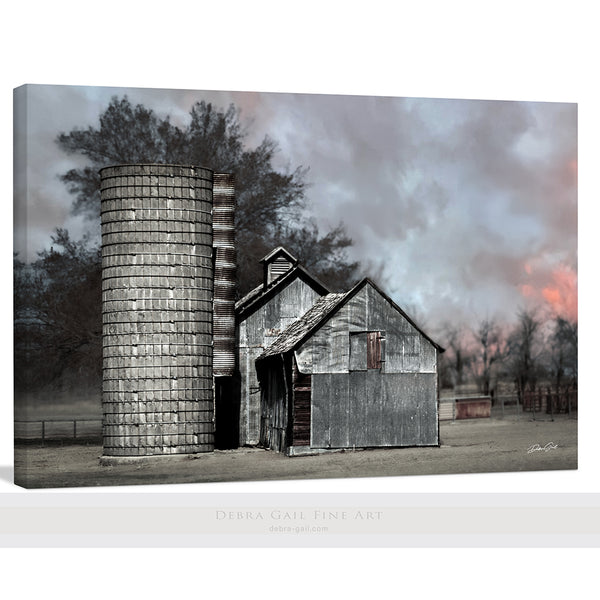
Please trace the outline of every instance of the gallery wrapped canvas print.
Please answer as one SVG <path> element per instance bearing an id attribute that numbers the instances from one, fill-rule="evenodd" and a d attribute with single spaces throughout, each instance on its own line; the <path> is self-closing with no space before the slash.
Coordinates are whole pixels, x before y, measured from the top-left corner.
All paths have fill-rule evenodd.
<path id="1" fill-rule="evenodd" d="M 30 85 L 14 90 L 14 346 L 15 484 L 30 488 L 563 470 L 577 468 L 577 105 L 570 103 Z"/>

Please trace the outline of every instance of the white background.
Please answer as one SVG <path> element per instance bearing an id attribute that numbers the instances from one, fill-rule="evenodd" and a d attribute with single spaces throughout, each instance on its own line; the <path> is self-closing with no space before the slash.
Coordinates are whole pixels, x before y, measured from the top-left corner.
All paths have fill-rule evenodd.
<path id="1" fill-rule="evenodd" d="M 598 336 L 595 295 L 597 243 L 596 223 L 599 91 L 597 81 L 597 19 L 591 3 L 581 1 L 421 2 L 306 2 L 294 4 L 271 2 L 197 2 L 131 3 L 108 1 L 90 4 L 57 0 L 51 3 L 31 2 L 11 3 L 1 20 L 2 67 L 1 126 L 3 193 L 6 210 L 2 225 L 0 264 L 4 283 L 2 369 L 5 391 L 0 400 L 0 468 L 0 494 L 31 494 L 54 493 L 20 491 L 12 485 L 7 469 L 12 463 L 12 294 L 12 227 L 11 223 L 12 171 L 12 88 L 24 83 L 128 86 L 269 91 L 574 102 L 579 104 L 579 281 L 580 355 L 579 471 L 570 472 L 419 477 L 382 479 L 136 487 L 134 492 L 219 493 L 245 494 L 257 492 L 370 492 L 450 492 L 558 492 L 581 493 L 600 492 L 598 438 L 599 406 L 596 377 Z M 357 564 L 376 565 L 379 574 L 375 594 L 383 581 L 393 593 L 399 564 L 405 565 L 404 586 L 431 571 L 428 565 L 453 564 L 466 553 L 478 566 L 505 564 L 509 574 L 536 574 L 537 593 L 545 598 L 572 595 L 583 582 L 585 560 L 579 551 L 560 555 L 565 567 L 548 579 L 548 556 L 541 550 L 507 555 L 505 551 L 434 551 L 434 555 L 400 550 L 383 555 L 367 552 L 364 561 L 353 553 L 325 568 L 323 549 L 309 562 L 318 573 L 349 573 L 338 580 L 339 589 L 352 597 L 365 596 L 369 588 L 355 581 Z M 260 556 L 246 552 L 237 561 L 235 551 L 197 551 L 195 565 L 203 563 L 219 579 L 219 565 L 240 564 L 240 577 L 228 580 L 233 589 L 265 593 L 265 570 L 259 561 L 274 560 L 276 573 L 289 567 L 290 551 L 262 551 Z M 28 551 L 27 558 L 44 557 L 40 565 L 49 580 L 60 577 L 62 565 L 82 564 L 80 551 Z M 1 553 L 17 582 L 31 573 L 19 550 Z M 106 562 L 107 555 L 88 550 L 79 576 L 101 577 L 97 565 Z M 191 551 L 161 551 L 165 577 L 171 565 L 180 564 L 184 571 Z M 132 590 L 168 590 L 170 578 L 137 581 Z M 510 588 L 496 581 L 485 585 L 485 594 L 494 598 Z M 479 579 L 463 578 L 462 597 L 474 597 L 478 587 L 466 584 Z M 138 551 L 129 566 L 148 572 L 143 552 Z M 428 581 L 444 594 L 449 579 L 442 577 Z M 571 573 L 571 588 L 561 588 L 560 573 Z M 198 570 L 195 588 L 198 597 L 205 594 Z M 110 488 L 110 493 L 132 493 L 132 488 Z M 276 576 L 269 586 L 286 584 Z M 43 579 L 28 582 L 43 587 Z M 96 495 L 99 490 L 76 490 Z M 449 568 L 448 577 L 456 576 L 456 570 Z"/>

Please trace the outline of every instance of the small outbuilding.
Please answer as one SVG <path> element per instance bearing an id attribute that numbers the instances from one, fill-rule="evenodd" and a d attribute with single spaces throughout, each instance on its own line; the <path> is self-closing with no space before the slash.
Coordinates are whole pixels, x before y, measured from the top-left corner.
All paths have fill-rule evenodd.
<path id="1" fill-rule="evenodd" d="M 369 279 L 364 279 L 348 292 L 323 296 L 300 318 L 286 328 L 255 361 L 261 390 L 260 442 L 265 447 L 292 455 L 332 449 L 380 447 L 439 446 L 437 372 L 438 354 L 445 351 L 413 322 L 410 317 Z"/>
<path id="2" fill-rule="evenodd" d="M 239 370 L 239 429 L 237 433 L 240 446 L 258 444 L 260 431 L 261 395 L 255 367 L 255 359 L 269 347 L 287 327 L 305 314 L 318 299 L 330 291 L 301 266 L 296 258 L 283 247 L 277 247 L 261 260 L 263 267 L 263 282 L 237 302 L 235 306 L 237 333 L 237 362 Z"/>

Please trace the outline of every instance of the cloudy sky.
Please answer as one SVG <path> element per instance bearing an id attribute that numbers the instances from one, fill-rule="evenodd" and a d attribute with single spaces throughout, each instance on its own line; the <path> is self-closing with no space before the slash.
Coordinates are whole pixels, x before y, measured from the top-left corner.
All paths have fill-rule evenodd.
<path id="1" fill-rule="evenodd" d="M 26 207 L 15 228 L 15 248 L 31 260 L 37 251 L 48 246 L 53 228 L 67 226 L 75 237 L 82 235 L 90 224 L 69 214 L 72 199 L 57 176 L 82 160 L 61 153 L 54 141 L 59 132 L 95 124 L 113 95 L 127 95 L 133 103 L 141 103 L 183 125 L 194 102 L 204 99 L 224 108 L 232 101 L 241 111 L 241 119 L 248 127 L 248 145 L 257 145 L 266 134 L 279 142 L 278 167 L 309 166 L 309 210 L 323 232 L 343 221 L 354 243 L 350 256 L 381 272 L 385 290 L 400 304 L 414 308 L 431 326 L 444 320 L 473 321 L 487 316 L 510 320 L 520 308 L 536 305 L 572 318 L 577 317 L 577 108 L 576 104 L 374 97 L 53 86 L 31 86 L 27 93 L 27 186 L 17 190 L 20 205 Z"/>

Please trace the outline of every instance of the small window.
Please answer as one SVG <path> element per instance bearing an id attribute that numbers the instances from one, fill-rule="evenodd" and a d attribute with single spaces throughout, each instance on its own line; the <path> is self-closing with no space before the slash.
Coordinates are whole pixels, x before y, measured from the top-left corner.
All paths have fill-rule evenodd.
<path id="1" fill-rule="evenodd" d="M 381 332 L 369 332 L 367 335 L 367 369 L 380 369 L 382 365 L 382 336 Z"/>
<path id="2" fill-rule="evenodd" d="M 378 331 L 374 332 L 362 332 L 350 334 L 350 346 L 349 371 L 364 371 L 374 369 L 381 369 L 384 361 L 384 345 L 385 337 L 383 332 Z"/>

